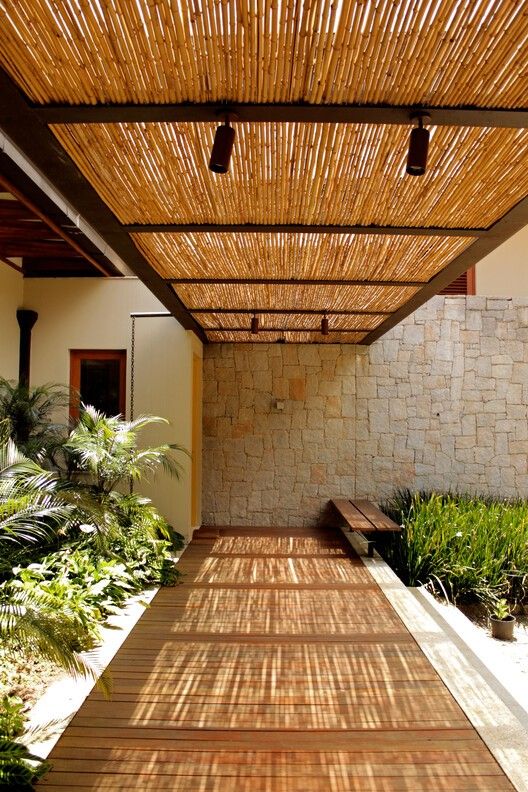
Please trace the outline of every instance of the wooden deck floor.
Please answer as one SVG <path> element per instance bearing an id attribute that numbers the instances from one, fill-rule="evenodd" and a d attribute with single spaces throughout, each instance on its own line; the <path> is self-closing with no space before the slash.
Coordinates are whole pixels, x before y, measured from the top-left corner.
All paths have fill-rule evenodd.
<path id="1" fill-rule="evenodd" d="M 48 792 L 95 790 L 154 790 L 236 792 L 450 791 L 495 792 L 514 789 L 373 580 L 338 532 L 295 529 L 225 529 L 215 538 L 204 533 L 189 546 L 180 562 L 185 584 L 160 591 L 111 664 L 115 692 L 108 703 L 97 690 L 90 695 L 52 752 L 53 771 L 38 785 Z"/>

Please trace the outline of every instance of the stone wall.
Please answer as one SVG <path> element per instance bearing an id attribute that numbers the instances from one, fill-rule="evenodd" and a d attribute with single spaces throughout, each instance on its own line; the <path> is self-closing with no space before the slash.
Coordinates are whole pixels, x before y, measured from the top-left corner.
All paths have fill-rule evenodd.
<path id="1" fill-rule="evenodd" d="M 399 487 L 454 489 L 507 496 L 528 495 L 528 301 L 469 297 L 436 297 L 372 346 L 324 345 L 210 345 L 204 349 L 204 522 L 219 524 L 278 525 L 317 524 L 329 499 L 339 496 L 367 497 L 379 501 Z"/>

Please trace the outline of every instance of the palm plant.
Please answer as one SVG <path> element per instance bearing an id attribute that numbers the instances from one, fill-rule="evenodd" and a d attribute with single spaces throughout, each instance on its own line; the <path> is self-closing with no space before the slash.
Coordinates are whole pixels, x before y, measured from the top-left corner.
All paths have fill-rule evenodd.
<path id="1" fill-rule="evenodd" d="M 37 463 L 23 455 L 10 438 L 0 443 L 0 548 L 7 543 L 34 542 L 45 538 L 53 528 L 65 522 L 71 517 L 72 505 L 61 491 L 58 479 L 51 473 L 42 469 Z"/>
<path id="2" fill-rule="evenodd" d="M 63 424 L 53 422 L 52 417 L 57 411 L 68 406 L 70 399 L 70 390 L 62 385 L 50 384 L 29 388 L 25 385 L 10 381 L 0 377 L 0 422 L 7 422 L 9 434 L 21 452 L 33 459 L 52 458 L 63 442 L 67 433 L 67 427 Z"/>
<path id="3" fill-rule="evenodd" d="M 169 423 L 166 419 L 151 415 L 143 416 L 131 421 L 125 421 L 118 416 L 108 417 L 91 406 L 85 406 L 81 412 L 78 425 L 73 429 L 64 447 L 67 452 L 71 454 L 79 470 L 86 472 L 90 478 L 89 485 L 101 496 L 107 496 L 121 483 L 126 480 L 137 481 L 146 473 L 154 473 L 160 468 L 177 477 L 181 471 L 181 467 L 172 455 L 175 450 L 187 453 L 181 446 L 165 444 L 156 447 L 138 448 L 138 431 L 152 424 Z"/>

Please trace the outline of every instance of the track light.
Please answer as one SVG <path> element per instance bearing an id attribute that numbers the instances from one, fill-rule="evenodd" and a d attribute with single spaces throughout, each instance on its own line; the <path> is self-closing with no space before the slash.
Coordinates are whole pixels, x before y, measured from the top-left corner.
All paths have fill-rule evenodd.
<path id="1" fill-rule="evenodd" d="M 424 174 L 426 170 L 430 135 L 429 130 L 425 129 L 423 123 L 430 121 L 430 116 L 425 113 L 417 113 L 411 117 L 418 122 L 418 126 L 413 128 L 410 135 L 408 155 L 406 169 L 407 174 L 415 176 L 420 176 Z"/>
<path id="2" fill-rule="evenodd" d="M 321 333 L 324 337 L 325 336 L 329 335 L 329 321 L 326 315 L 326 313 L 321 320 Z"/>
<path id="3" fill-rule="evenodd" d="M 229 125 L 229 114 L 225 114 L 225 124 L 217 127 L 216 131 L 209 164 L 210 171 L 220 174 L 224 174 L 228 171 L 235 137 L 235 129 Z"/>
<path id="4" fill-rule="evenodd" d="M 254 315 L 251 321 L 251 334 L 256 335 L 258 334 L 259 330 L 259 323 L 258 316 Z"/>

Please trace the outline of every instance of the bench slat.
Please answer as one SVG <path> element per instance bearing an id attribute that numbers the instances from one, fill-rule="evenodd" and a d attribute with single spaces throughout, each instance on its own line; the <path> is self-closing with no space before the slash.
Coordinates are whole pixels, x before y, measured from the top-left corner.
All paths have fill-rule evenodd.
<path id="1" fill-rule="evenodd" d="M 364 532 L 366 533 L 375 531 L 376 528 L 365 515 L 354 506 L 350 500 L 342 499 L 332 500 L 335 507 L 349 524 L 352 530 Z"/>
<path id="2" fill-rule="evenodd" d="M 356 500 L 351 503 L 375 526 L 378 531 L 384 531 L 399 532 L 403 529 L 398 525 L 374 505 L 370 501 L 364 500 Z"/>

